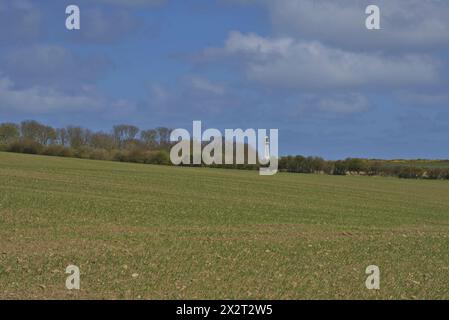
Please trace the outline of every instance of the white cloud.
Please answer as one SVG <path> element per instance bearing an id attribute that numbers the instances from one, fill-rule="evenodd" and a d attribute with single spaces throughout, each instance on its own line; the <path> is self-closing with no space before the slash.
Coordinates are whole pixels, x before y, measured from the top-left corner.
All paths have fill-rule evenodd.
<path id="1" fill-rule="evenodd" d="M 317 105 L 322 111 L 326 111 L 340 113 L 353 113 L 365 111 L 369 108 L 369 103 L 368 99 L 364 96 L 360 94 L 356 93 L 352 93 L 348 94 L 330 95 L 332 96 L 325 98 L 319 100 Z"/>
<path id="2" fill-rule="evenodd" d="M 159 84 L 150 84 L 149 87 L 149 95 L 152 101 L 153 102 L 158 103 L 158 104 L 166 102 L 170 97 L 170 92 L 163 86 Z"/>
<path id="3" fill-rule="evenodd" d="M 83 11 L 82 26 L 80 32 L 73 34 L 74 38 L 80 41 L 88 42 L 98 44 L 105 44 L 112 43 L 125 38 L 133 33 L 137 33 L 145 28 L 143 20 L 139 17 L 126 10 L 119 10 L 119 9 L 106 12 L 103 10 L 96 8 L 89 8 Z"/>
<path id="4" fill-rule="evenodd" d="M 268 9 L 275 31 L 279 34 L 287 34 L 302 39 L 318 39 L 322 42 L 342 47 L 369 49 L 393 49 L 403 50 L 409 48 L 425 49 L 437 46 L 449 46 L 449 2 L 434 0 L 378 0 L 374 2 L 381 8 L 381 31 L 368 31 L 365 27 L 365 7 L 373 1 L 335 0 L 260 0 L 252 2 L 263 5 Z"/>
<path id="5" fill-rule="evenodd" d="M 237 31 L 234 31 L 230 33 L 225 45 L 226 51 L 229 53 L 245 53 L 250 54 L 257 53 L 261 55 L 279 54 L 284 55 L 288 53 L 292 46 L 294 42 L 294 40 L 290 38 L 268 39 L 258 36 L 257 34 L 251 33 L 244 35 Z"/>
<path id="6" fill-rule="evenodd" d="M 123 99 L 113 100 L 108 99 L 98 93 L 94 87 L 90 86 L 83 86 L 80 91 L 75 94 L 69 94 L 58 89 L 46 86 L 34 86 L 27 88 L 17 88 L 14 83 L 9 78 L 0 76 L 0 111 L 4 112 L 30 115 L 45 114 L 55 114 L 57 113 L 64 114 L 76 112 L 82 112 L 93 113 L 107 110 L 107 114 L 133 110 L 133 105 Z"/>
<path id="7" fill-rule="evenodd" d="M 40 35 L 43 28 L 43 16 L 41 10 L 30 2 L 26 0 L 8 1 L 0 0 L 0 45 L 9 45 L 13 43 L 19 43 L 23 44 L 25 42 L 35 40 Z"/>
<path id="8" fill-rule="evenodd" d="M 111 69 L 112 64 L 106 56 L 98 55 L 80 55 L 66 48 L 59 45 L 33 45 L 10 50 L 0 58 L 0 65 L 2 65 L 2 71 L 9 75 L 15 83 L 19 83 L 23 86 L 38 85 L 48 85 L 60 87 L 78 87 L 83 83 L 91 83 Z"/>
<path id="9" fill-rule="evenodd" d="M 0 105 L 3 110 L 18 112 L 25 112 L 33 114 L 50 113 L 57 111 L 65 112 L 87 110 L 98 109 L 103 105 L 102 101 L 94 97 L 81 94 L 70 96 L 63 93 L 55 89 L 44 87 L 35 86 L 30 88 L 22 89 L 15 88 L 13 82 L 7 78 L 0 78 Z"/>
<path id="10" fill-rule="evenodd" d="M 97 2 L 101 2 L 106 4 L 124 6 L 132 7 L 145 6 L 155 6 L 159 5 L 164 4 L 168 1 L 166 0 L 96 0 Z"/>
<path id="11" fill-rule="evenodd" d="M 214 83 L 207 79 L 201 77 L 195 76 L 193 76 L 189 78 L 189 80 L 190 84 L 193 89 L 205 93 L 207 93 L 215 95 L 224 95 L 226 90 L 224 86 L 220 84 Z"/>
<path id="12" fill-rule="evenodd" d="M 246 76 L 251 80 L 274 87 L 296 89 L 309 88 L 353 88 L 365 86 L 386 87 L 396 87 L 433 84 L 439 80 L 438 69 L 440 65 L 439 61 L 429 55 L 411 54 L 403 54 L 399 56 L 388 56 L 380 53 L 358 52 L 352 52 L 327 46 L 315 41 L 298 41 L 288 37 L 278 38 L 267 38 L 252 34 L 243 34 L 239 32 L 231 32 L 223 48 L 206 50 L 204 54 L 210 58 L 215 56 L 219 58 L 225 56 L 236 58 L 244 64 Z"/>
<path id="13" fill-rule="evenodd" d="M 397 100 L 403 104 L 408 105 L 428 107 L 429 106 L 442 106 L 449 107 L 449 94 L 445 93 L 427 93 L 405 92 L 401 92 L 396 95 Z"/>

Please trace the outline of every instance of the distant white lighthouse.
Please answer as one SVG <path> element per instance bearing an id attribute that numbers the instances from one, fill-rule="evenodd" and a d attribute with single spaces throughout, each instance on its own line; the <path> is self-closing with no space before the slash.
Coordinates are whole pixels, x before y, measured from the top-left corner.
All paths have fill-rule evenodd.
<path id="1" fill-rule="evenodd" d="M 270 146 L 269 137 L 267 136 L 265 137 L 264 154 L 264 158 L 265 160 L 269 160 L 270 158 Z"/>

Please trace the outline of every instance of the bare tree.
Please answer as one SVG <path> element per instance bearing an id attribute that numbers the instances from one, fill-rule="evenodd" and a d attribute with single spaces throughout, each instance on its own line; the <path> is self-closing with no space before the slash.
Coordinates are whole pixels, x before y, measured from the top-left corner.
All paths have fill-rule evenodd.
<path id="1" fill-rule="evenodd" d="M 33 140 L 41 144 L 46 145 L 52 143 L 56 138 L 56 131 L 52 127 L 44 125 L 36 121 L 32 120 L 28 120 L 21 123 L 21 129 L 22 137 L 24 138 Z"/>
<path id="2" fill-rule="evenodd" d="M 117 143 L 120 147 L 123 147 L 125 143 L 130 141 L 135 140 L 136 137 L 139 131 L 139 128 L 135 126 L 122 124 L 123 125 L 117 125 L 113 127 L 113 134 L 115 139 Z"/>
<path id="3" fill-rule="evenodd" d="M 0 124 L 0 143 L 8 143 L 14 140 L 19 138 L 20 134 L 19 127 L 17 124 L 11 123 L 4 123 Z"/>
<path id="4" fill-rule="evenodd" d="M 158 133 L 159 139 L 159 145 L 163 147 L 169 146 L 170 144 L 170 134 L 172 130 L 168 128 L 164 127 L 159 127 L 155 129 Z"/>
<path id="5" fill-rule="evenodd" d="M 98 132 L 91 135 L 90 144 L 93 148 L 96 148 L 110 150 L 114 149 L 116 146 L 115 140 L 113 136 L 109 134 L 101 132 Z"/>
<path id="6" fill-rule="evenodd" d="M 144 143 L 147 146 L 151 148 L 156 148 L 159 144 L 158 139 L 159 135 L 157 130 L 153 129 L 149 129 L 149 130 L 142 131 L 140 135 L 141 139 Z"/>
<path id="7" fill-rule="evenodd" d="M 87 129 L 77 126 L 78 127 L 68 126 L 67 129 L 68 140 L 71 147 L 76 148 L 89 144 L 89 143 L 92 133 L 89 129 Z"/>
<path id="8" fill-rule="evenodd" d="M 66 146 L 68 143 L 68 136 L 67 129 L 65 128 L 59 128 L 57 129 L 56 130 L 56 137 L 57 143 L 58 143 L 63 146 Z"/>

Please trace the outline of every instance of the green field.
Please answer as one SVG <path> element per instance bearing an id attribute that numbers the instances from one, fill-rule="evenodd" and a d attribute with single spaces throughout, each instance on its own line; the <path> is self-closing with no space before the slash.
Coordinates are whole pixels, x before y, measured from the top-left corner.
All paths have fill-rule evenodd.
<path id="1" fill-rule="evenodd" d="M 98 298 L 103 299 L 232 299 L 316 299 L 331 298 L 382 299 L 449 298 L 449 182 L 375 177 L 280 174 L 273 177 L 262 177 L 255 171 L 171 167 L 0 153 L 0 299 Z M 70 291 L 65 288 L 65 268 L 70 264 L 78 265 L 81 271 L 81 291 Z M 365 288 L 365 268 L 373 263 L 381 269 L 381 289 L 372 291 Z"/>

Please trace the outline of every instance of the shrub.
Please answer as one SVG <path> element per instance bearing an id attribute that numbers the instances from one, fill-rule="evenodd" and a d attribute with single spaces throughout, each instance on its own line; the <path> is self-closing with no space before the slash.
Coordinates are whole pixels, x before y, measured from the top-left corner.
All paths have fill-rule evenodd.
<path id="1" fill-rule="evenodd" d="M 343 161 L 339 160 L 334 163 L 334 167 L 333 174 L 336 175 L 346 175 L 347 170 L 347 166 L 345 161 Z"/>
<path id="2" fill-rule="evenodd" d="M 333 163 L 329 161 L 326 161 L 322 169 L 322 173 L 323 171 L 324 173 L 329 175 L 332 174 L 334 167 L 333 168 Z"/>
<path id="3" fill-rule="evenodd" d="M 443 179 L 444 177 L 444 170 L 440 168 L 432 168 L 427 170 L 427 178 L 430 179 Z"/>
<path id="4" fill-rule="evenodd" d="M 12 142 L 7 146 L 6 151 L 18 153 L 34 154 L 38 154 L 40 153 L 42 149 L 42 145 L 37 142 L 33 140 L 27 139 L 23 139 Z"/>
<path id="5" fill-rule="evenodd" d="M 94 149 L 90 147 L 86 146 L 82 146 L 77 148 L 76 147 L 74 154 L 75 157 L 85 159 L 90 159 L 91 155 L 92 154 Z"/>
<path id="6" fill-rule="evenodd" d="M 125 160 L 126 162 L 141 163 L 145 163 L 146 157 L 146 155 L 144 151 L 140 149 L 135 148 L 127 152 L 125 156 Z"/>
<path id="7" fill-rule="evenodd" d="M 73 157 L 74 155 L 74 153 L 72 149 L 59 145 L 51 145 L 49 146 L 44 148 L 41 152 L 42 155 L 54 156 L 69 157 Z"/>
<path id="8" fill-rule="evenodd" d="M 393 177 L 391 176 L 398 177 L 401 171 L 401 167 L 397 166 L 392 166 L 384 165 L 382 169 L 381 174 L 383 176 L 388 176 Z"/>
<path id="9" fill-rule="evenodd" d="M 112 158 L 110 153 L 105 149 L 93 149 L 90 151 L 89 158 L 89 159 L 96 160 L 111 160 Z"/>
<path id="10" fill-rule="evenodd" d="M 118 150 L 114 150 L 112 153 L 112 160 L 115 161 L 124 162 L 126 161 L 127 153 L 126 151 Z"/>
<path id="11" fill-rule="evenodd" d="M 398 177 L 400 178 L 413 179 L 423 178 L 425 171 L 423 168 L 413 167 L 404 167 L 399 169 Z"/>
<path id="12" fill-rule="evenodd" d="M 442 178 L 445 179 L 449 180 L 449 168 L 448 168 L 444 170 L 443 170 L 442 174 Z"/>
<path id="13" fill-rule="evenodd" d="M 150 164 L 168 165 L 171 164 L 170 159 L 168 152 L 164 151 L 155 151 L 157 152 L 152 152 L 148 154 L 145 160 L 145 163 Z"/>
<path id="14" fill-rule="evenodd" d="M 347 168 L 348 171 L 354 173 L 359 173 L 366 170 L 365 165 L 362 159 L 354 158 L 349 158 L 345 160 Z"/>

